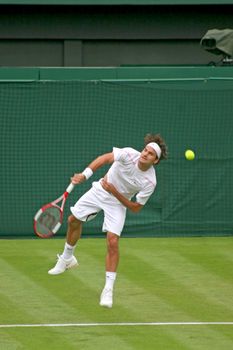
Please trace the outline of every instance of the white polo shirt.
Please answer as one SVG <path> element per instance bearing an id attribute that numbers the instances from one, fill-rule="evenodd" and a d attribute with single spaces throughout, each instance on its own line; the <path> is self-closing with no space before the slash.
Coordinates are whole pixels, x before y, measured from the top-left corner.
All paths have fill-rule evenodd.
<path id="1" fill-rule="evenodd" d="M 136 195 L 136 200 L 139 204 L 144 205 L 154 191 L 157 183 L 155 170 L 152 165 L 147 171 L 143 171 L 139 169 L 138 165 L 138 161 L 141 153 L 136 150 L 132 148 L 127 147 L 122 149 L 114 147 L 113 149 L 114 157 L 114 162 L 110 168 L 107 174 L 107 181 L 113 184 L 120 193 L 130 200 L 134 196 Z"/>

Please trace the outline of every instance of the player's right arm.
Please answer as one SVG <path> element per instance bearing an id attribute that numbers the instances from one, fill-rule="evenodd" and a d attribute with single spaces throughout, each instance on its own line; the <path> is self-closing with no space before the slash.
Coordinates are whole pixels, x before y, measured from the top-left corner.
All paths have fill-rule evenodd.
<path id="1" fill-rule="evenodd" d="M 98 157 L 89 164 L 88 167 L 94 172 L 98 169 L 107 164 L 112 164 L 114 161 L 114 153 L 112 152 L 101 155 L 101 156 Z"/>
<path id="2" fill-rule="evenodd" d="M 103 166 L 107 164 L 112 164 L 114 161 L 114 154 L 115 153 L 111 152 L 99 156 L 88 165 L 87 170 L 88 168 L 93 172 L 94 172 Z M 71 182 L 76 185 L 77 184 L 79 184 L 86 180 L 86 176 L 82 173 L 78 173 L 71 177 Z"/>

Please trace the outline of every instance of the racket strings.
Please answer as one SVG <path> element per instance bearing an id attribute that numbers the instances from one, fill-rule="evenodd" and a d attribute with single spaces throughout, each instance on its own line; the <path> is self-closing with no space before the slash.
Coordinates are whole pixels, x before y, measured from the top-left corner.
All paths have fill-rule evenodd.
<path id="1" fill-rule="evenodd" d="M 56 218 L 55 216 L 50 214 L 50 213 L 46 211 L 46 212 L 42 214 L 39 218 L 39 222 L 44 228 L 48 228 L 48 229 L 52 230 L 52 229 L 56 224 L 57 223 Z"/>
<path id="2" fill-rule="evenodd" d="M 46 208 L 39 216 L 37 219 L 36 224 L 36 232 L 40 235 L 49 235 L 53 234 L 53 231 L 56 226 L 61 220 L 61 213 L 59 208 L 51 206 L 51 207 Z"/>

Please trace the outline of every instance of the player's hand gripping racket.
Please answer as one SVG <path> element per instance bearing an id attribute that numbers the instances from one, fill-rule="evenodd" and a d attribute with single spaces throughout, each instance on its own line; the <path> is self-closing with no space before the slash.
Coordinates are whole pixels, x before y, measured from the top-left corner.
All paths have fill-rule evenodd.
<path id="1" fill-rule="evenodd" d="M 56 234 L 61 226 L 63 218 L 63 211 L 66 200 L 69 194 L 73 189 L 75 185 L 70 183 L 65 192 L 58 198 L 52 202 L 43 206 L 36 214 L 34 218 L 34 230 L 36 235 L 42 238 L 48 238 Z M 60 207 L 57 203 L 61 202 Z"/>

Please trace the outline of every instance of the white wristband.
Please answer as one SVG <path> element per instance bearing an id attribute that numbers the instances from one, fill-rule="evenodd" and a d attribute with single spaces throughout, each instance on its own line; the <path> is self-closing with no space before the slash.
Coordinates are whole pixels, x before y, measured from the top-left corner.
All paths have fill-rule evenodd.
<path id="1" fill-rule="evenodd" d="M 91 168 L 87 167 L 82 173 L 86 178 L 87 179 L 89 179 L 93 174 L 93 172 Z"/>

